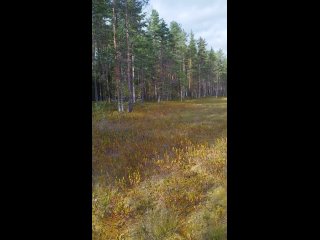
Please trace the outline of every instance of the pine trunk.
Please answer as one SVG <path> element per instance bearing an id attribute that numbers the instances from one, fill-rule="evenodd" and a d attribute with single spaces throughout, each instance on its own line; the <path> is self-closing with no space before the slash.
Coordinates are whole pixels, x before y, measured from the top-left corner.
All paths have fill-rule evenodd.
<path id="1" fill-rule="evenodd" d="M 133 92 L 132 75 L 132 71 L 131 52 L 131 47 L 129 33 L 128 6 L 128 0 L 126 0 L 125 17 L 126 33 L 127 51 L 127 76 L 129 93 L 128 110 L 128 112 L 132 112 L 133 108 Z"/>
<path id="2" fill-rule="evenodd" d="M 95 99 L 96 103 L 98 101 L 98 97 L 97 84 L 97 78 L 95 73 L 94 78 L 94 85 L 95 95 Z M 94 42 L 93 51 L 93 58 L 95 62 L 96 49 L 96 45 Z"/>
<path id="3" fill-rule="evenodd" d="M 116 31 L 117 19 L 115 10 L 116 8 L 116 0 L 113 0 L 113 9 L 112 7 L 113 15 L 113 36 L 115 55 L 115 63 L 114 67 L 116 86 L 116 91 L 118 107 L 118 111 L 121 112 L 122 108 L 121 107 L 120 85 L 120 65 L 119 61 L 120 57 L 119 56 L 120 54 L 117 47 Z"/>
<path id="4" fill-rule="evenodd" d="M 216 99 L 218 96 L 218 89 L 219 77 L 219 73 L 217 74 L 217 78 L 216 91 Z"/>
<path id="5" fill-rule="evenodd" d="M 199 99 L 201 95 L 201 91 L 200 86 L 201 88 L 200 83 L 200 64 L 198 64 L 198 97 Z"/>
<path id="6" fill-rule="evenodd" d="M 135 71 L 134 66 L 134 57 L 132 54 L 132 85 L 133 93 L 132 91 L 133 100 L 132 98 L 134 104 L 136 101 L 135 89 L 134 78 Z M 139 73 L 138 76 L 139 78 Z"/>

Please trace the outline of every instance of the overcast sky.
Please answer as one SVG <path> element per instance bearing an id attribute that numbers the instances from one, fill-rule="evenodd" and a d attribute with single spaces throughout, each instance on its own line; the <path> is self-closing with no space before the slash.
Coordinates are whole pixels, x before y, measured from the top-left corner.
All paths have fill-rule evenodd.
<path id="1" fill-rule="evenodd" d="M 212 47 L 215 51 L 221 48 L 227 54 L 227 0 L 149 0 L 149 5 L 146 10 L 150 13 L 152 8 L 158 10 L 161 19 L 162 17 L 169 26 L 171 21 L 175 21 L 181 24 L 182 27 L 189 35 L 191 28 L 197 40 L 200 36 L 204 38 L 208 44 L 207 48 Z"/>

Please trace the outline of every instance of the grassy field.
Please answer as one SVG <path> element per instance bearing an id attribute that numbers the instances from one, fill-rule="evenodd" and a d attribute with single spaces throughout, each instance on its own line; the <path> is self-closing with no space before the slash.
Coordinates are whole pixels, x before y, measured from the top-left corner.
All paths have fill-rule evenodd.
<path id="1" fill-rule="evenodd" d="M 113 106 L 103 103 L 93 106 L 93 135 L 92 172 L 93 182 L 92 211 L 92 233 L 93 239 L 142 239 L 148 240 L 159 239 L 185 239 L 189 240 L 208 239 L 217 240 L 226 239 L 226 191 L 227 107 L 227 98 L 205 98 L 180 102 L 142 103 L 136 104 L 132 113 L 119 113 L 114 110 Z"/>

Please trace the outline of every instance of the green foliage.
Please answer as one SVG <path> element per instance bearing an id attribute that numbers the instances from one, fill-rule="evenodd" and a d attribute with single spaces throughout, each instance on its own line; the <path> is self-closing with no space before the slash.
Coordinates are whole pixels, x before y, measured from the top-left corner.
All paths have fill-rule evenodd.
<path id="1" fill-rule="evenodd" d="M 142 100 L 169 100 L 200 97 L 211 96 L 226 96 L 227 75 L 226 71 L 227 59 L 222 52 L 213 53 L 207 50 L 205 39 L 201 37 L 196 41 L 192 30 L 189 37 L 178 22 L 173 21 L 168 25 L 162 18 L 154 8 L 148 17 L 142 8 L 149 2 L 145 0 L 94 0 L 92 4 L 92 91 L 95 101 L 118 100 L 118 92 L 126 102 L 132 91 L 126 82 L 128 68 L 134 68 L 134 73 L 129 73 L 132 77 L 136 97 Z M 120 58 L 116 58 L 114 42 L 114 32 L 116 36 L 117 50 Z M 115 77 L 116 67 L 120 65 L 120 79 Z M 128 25 L 125 20 L 126 12 L 128 13 Z M 128 61 L 128 54 L 134 60 Z M 129 35 L 127 43 L 126 38 L 127 31 Z M 115 18 L 113 18 L 113 8 L 115 12 Z M 132 62 L 132 66 L 127 65 Z"/>

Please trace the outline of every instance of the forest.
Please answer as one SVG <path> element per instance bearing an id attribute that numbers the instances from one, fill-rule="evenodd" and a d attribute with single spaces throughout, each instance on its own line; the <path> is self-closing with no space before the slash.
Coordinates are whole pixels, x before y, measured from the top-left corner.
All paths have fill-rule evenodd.
<path id="1" fill-rule="evenodd" d="M 134 103 L 140 101 L 161 101 L 190 99 L 211 96 L 227 96 L 227 58 L 222 50 L 215 51 L 207 46 L 206 40 L 200 36 L 197 40 L 192 32 L 186 33 L 181 25 L 174 21 L 167 23 L 160 17 L 158 12 L 154 8 L 149 16 L 142 10 L 148 4 L 148 0 L 93 0 L 92 5 L 92 94 L 94 102 L 103 101 L 116 103 L 118 112 L 125 111 L 125 106 L 130 113 L 133 109 Z"/>

